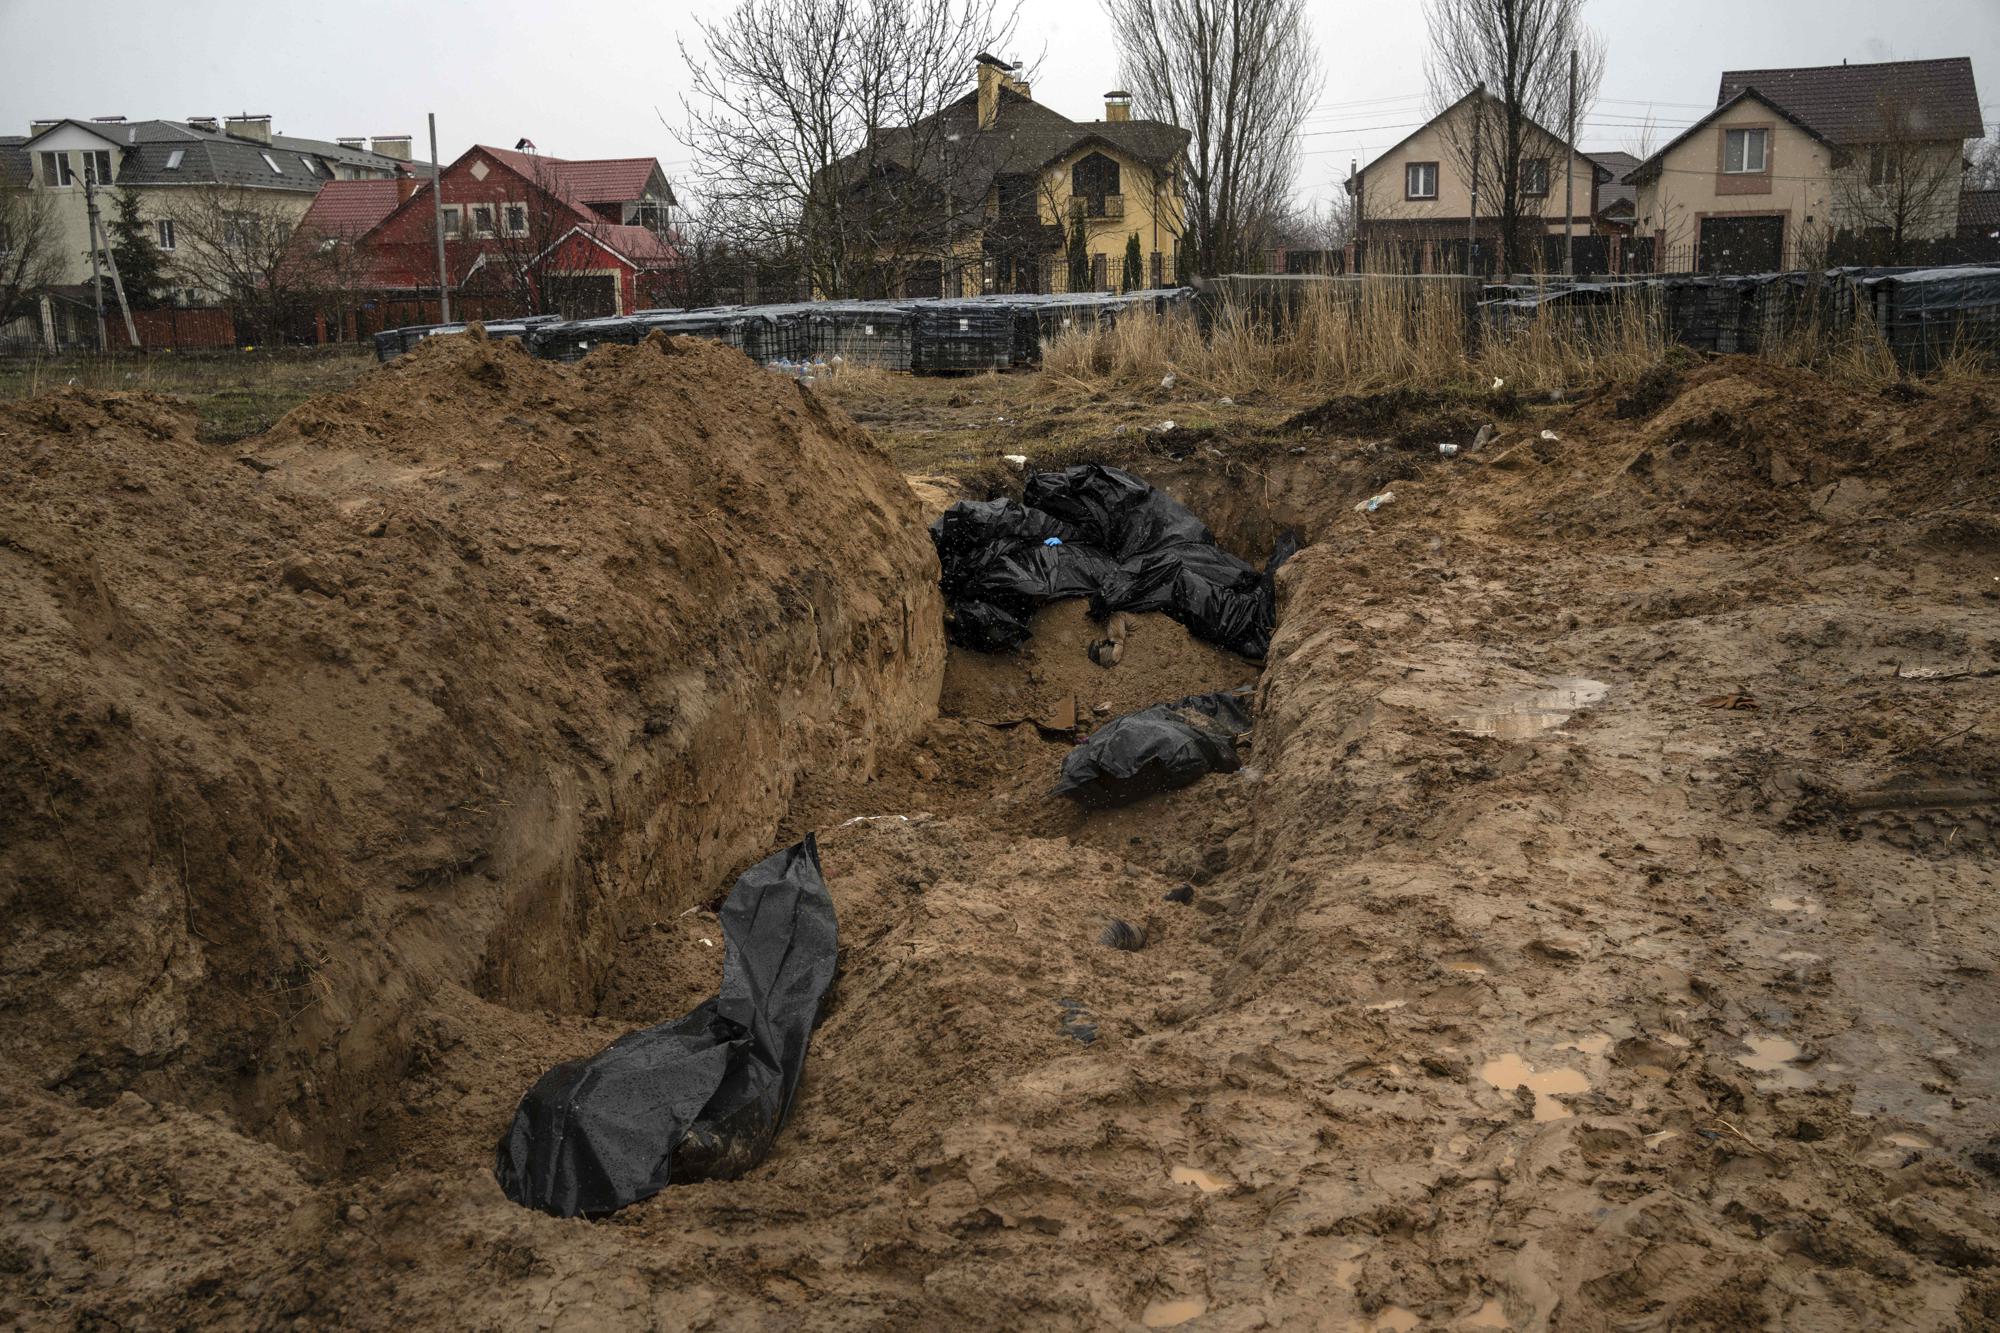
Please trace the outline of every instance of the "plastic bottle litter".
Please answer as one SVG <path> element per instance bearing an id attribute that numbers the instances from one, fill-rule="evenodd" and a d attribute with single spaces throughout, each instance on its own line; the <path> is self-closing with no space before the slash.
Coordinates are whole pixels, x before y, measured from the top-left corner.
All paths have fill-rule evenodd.
<path id="1" fill-rule="evenodd" d="M 1457 455 L 1460 447 L 1454 442 L 1440 442 L 1437 447 L 1440 454 L 1445 457 L 1451 457 Z"/>
<path id="2" fill-rule="evenodd" d="M 1482 424 L 1468 450 L 1475 451 L 1490 443 L 1495 433 L 1492 424 Z"/>
<path id="3" fill-rule="evenodd" d="M 1054 547 L 1063 545 L 1062 537 L 1057 536 L 1051 536 L 1044 539 L 1043 544 L 1046 547 Z"/>
<path id="4" fill-rule="evenodd" d="M 1372 513 L 1378 510 L 1395 499 L 1394 493 L 1390 491 L 1385 491 L 1358 503 L 1353 507 L 1357 512 Z"/>

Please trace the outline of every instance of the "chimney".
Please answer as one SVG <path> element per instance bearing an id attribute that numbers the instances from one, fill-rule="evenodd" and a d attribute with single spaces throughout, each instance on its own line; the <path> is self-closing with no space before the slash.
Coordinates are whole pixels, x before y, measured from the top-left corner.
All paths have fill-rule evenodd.
<path id="1" fill-rule="evenodd" d="M 420 183 L 414 175 L 404 174 L 396 177 L 398 203 L 406 202 L 413 196 Z"/>
<path id="2" fill-rule="evenodd" d="M 213 133 L 218 131 L 218 122 L 216 118 L 211 116 L 190 116 L 187 121 L 188 125 L 195 130 Z"/>
<path id="3" fill-rule="evenodd" d="M 1105 93 L 1105 121 L 1110 122 L 1129 122 L 1131 98 L 1129 93 L 1123 90 L 1115 90 Z"/>
<path id="4" fill-rule="evenodd" d="M 982 52 L 976 59 L 976 69 L 978 84 L 978 129 L 991 129 L 997 118 L 1001 90 L 1005 88 L 1025 97 L 1030 95 L 1030 87 L 1013 76 L 1020 66 L 1003 61 L 989 53 Z"/>
<path id="5" fill-rule="evenodd" d="M 270 144 L 272 135 L 270 114 L 254 115 L 246 113 L 240 113 L 236 116 L 227 118 L 225 127 L 228 134 L 233 137 Z"/>
<path id="6" fill-rule="evenodd" d="M 126 117 L 119 115 L 112 115 L 110 116 L 98 116 L 92 118 L 93 123 L 118 124 L 125 123 Z"/>
<path id="7" fill-rule="evenodd" d="M 30 137 L 37 135 L 62 123 L 62 119 L 38 119 L 30 122 Z"/>
<path id="8" fill-rule="evenodd" d="M 337 137 L 335 141 L 338 146 L 360 152 L 365 152 L 367 148 L 367 140 L 365 136 L 357 136 L 355 137 Z"/>
<path id="9" fill-rule="evenodd" d="M 371 145 L 373 153 L 401 161 L 410 161 L 412 138 L 408 135 L 379 136 L 373 136 Z"/>

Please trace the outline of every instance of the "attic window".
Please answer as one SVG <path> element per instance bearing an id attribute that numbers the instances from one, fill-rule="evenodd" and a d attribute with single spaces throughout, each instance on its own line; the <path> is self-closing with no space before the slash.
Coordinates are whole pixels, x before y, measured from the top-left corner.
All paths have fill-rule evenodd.
<path id="1" fill-rule="evenodd" d="M 316 176 L 319 174 L 317 166 L 312 159 L 302 154 L 299 159 L 308 176 Z"/>
<path id="2" fill-rule="evenodd" d="M 184 158 L 185 150 L 176 149 L 169 152 L 163 169 L 171 171 L 179 169 Z"/>
<path id="3" fill-rule="evenodd" d="M 283 174 L 282 170 L 272 154 L 264 152 L 259 154 L 274 174 Z"/>
<path id="4" fill-rule="evenodd" d="M 1725 131 L 1723 170 L 1725 174 L 1753 174 L 1765 172 L 1767 165 L 1767 130 L 1759 129 L 1729 129 Z"/>

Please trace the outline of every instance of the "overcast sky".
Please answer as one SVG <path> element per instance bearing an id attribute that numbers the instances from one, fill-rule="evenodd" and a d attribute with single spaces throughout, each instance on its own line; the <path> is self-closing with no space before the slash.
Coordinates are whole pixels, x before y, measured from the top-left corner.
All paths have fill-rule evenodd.
<path id="1" fill-rule="evenodd" d="M 436 111 L 441 152 L 446 162 L 475 141 L 510 147 L 521 136 L 560 157 L 657 155 L 674 176 L 687 168 L 692 150 L 675 136 L 686 77 L 676 38 L 694 35 L 688 13 L 725 13 L 728 0 L 589 6 L 521 0 L 344 0 L 340 3 L 231 0 L 0 0 L 0 133 L 25 133 L 32 118 L 112 116 L 173 119 L 247 111 L 273 114 L 278 131 L 312 137 L 409 133 L 424 157 L 425 112 Z M 1970 55 L 1989 129 L 2000 119 L 2000 0 L 1591 0 L 1586 12 L 1608 45 L 1607 73 L 1599 100 L 1578 138 L 1583 148 L 1631 148 L 1649 112 L 1659 128 L 1656 146 L 1713 104 L 1721 69 Z M 1318 109 L 1305 128 L 1301 194 L 1322 196 L 1329 182 L 1398 140 L 1423 119 L 1423 17 L 1418 0 L 1310 0 L 1325 80 Z M 1109 28 L 1095 0 L 1023 0 L 1021 36 L 1011 54 L 1036 62 L 1035 98 L 1079 120 L 1102 116 L 1101 94 L 1119 82 Z"/>

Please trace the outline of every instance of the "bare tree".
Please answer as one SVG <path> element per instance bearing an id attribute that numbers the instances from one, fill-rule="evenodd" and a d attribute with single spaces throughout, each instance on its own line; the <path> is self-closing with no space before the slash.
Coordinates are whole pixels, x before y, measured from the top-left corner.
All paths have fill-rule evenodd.
<path id="1" fill-rule="evenodd" d="M 302 201 L 298 195 L 245 188 L 177 191 L 162 210 L 174 223 L 177 241 L 172 267 L 189 285 L 204 289 L 230 310 L 239 338 L 264 343 L 281 342 L 298 332 L 298 322 L 309 317 L 325 284 L 329 252 L 291 244 Z"/>
<path id="2" fill-rule="evenodd" d="M 825 296 L 849 296 L 928 262 L 948 269 L 984 207 L 986 183 L 969 170 L 975 124 L 942 113 L 967 88 L 976 54 L 1009 42 L 1016 26 L 1016 6 L 971 0 L 859 0 L 837 5 L 810 0 L 746 0 L 719 22 L 698 21 L 701 52 L 681 48 L 693 76 L 686 139 L 697 154 L 697 178 L 715 216 L 740 229 L 736 241 L 753 251 L 777 250 L 797 238 L 810 283 Z"/>
<path id="3" fill-rule="evenodd" d="M 1512 270 L 1531 255 L 1531 224 L 1540 218 L 1539 194 L 1529 177 L 1539 173 L 1541 190 L 1554 189 L 1555 166 L 1547 161 L 1548 135 L 1566 134 L 1571 105 L 1570 55 L 1576 52 L 1575 117 L 1580 122 L 1595 97 L 1605 64 L 1602 43 L 1581 21 L 1584 0 L 1426 0 L 1431 47 L 1427 73 L 1433 112 L 1444 112 L 1484 86 L 1485 98 L 1474 97 L 1444 127 L 1447 152 L 1485 200 L 1497 196 L 1501 267 Z"/>
<path id="4" fill-rule="evenodd" d="M 1873 143 L 1854 145 L 1847 162 L 1836 170 L 1833 181 L 1833 203 L 1840 227 L 1856 233 L 1865 258 L 1875 263 L 1900 264 L 1914 259 L 1924 243 L 1954 233 L 1964 175 L 1963 141 L 1941 140 L 1926 130 L 1921 109 L 1892 94 L 1878 100 L 1879 136 Z"/>
<path id="5" fill-rule="evenodd" d="M 1264 247 L 1271 226 L 1285 214 L 1298 161 L 1298 133 L 1319 92 L 1320 78 L 1305 0 L 1103 0 L 1120 58 L 1121 73 L 1139 114 L 1186 128 L 1191 134 L 1186 167 L 1187 232 L 1182 251 L 1203 276 L 1241 267 Z"/>
<path id="6" fill-rule="evenodd" d="M 2000 188 L 2000 130 L 1974 143 L 1966 157 L 1969 163 L 1964 182 L 1966 189 L 1995 190 Z"/>
<path id="7" fill-rule="evenodd" d="M 59 220 L 48 198 L 32 190 L 27 184 L 0 183 L 0 330 L 35 310 L 44 289 L 57 283 L 64 272 Z"/>

